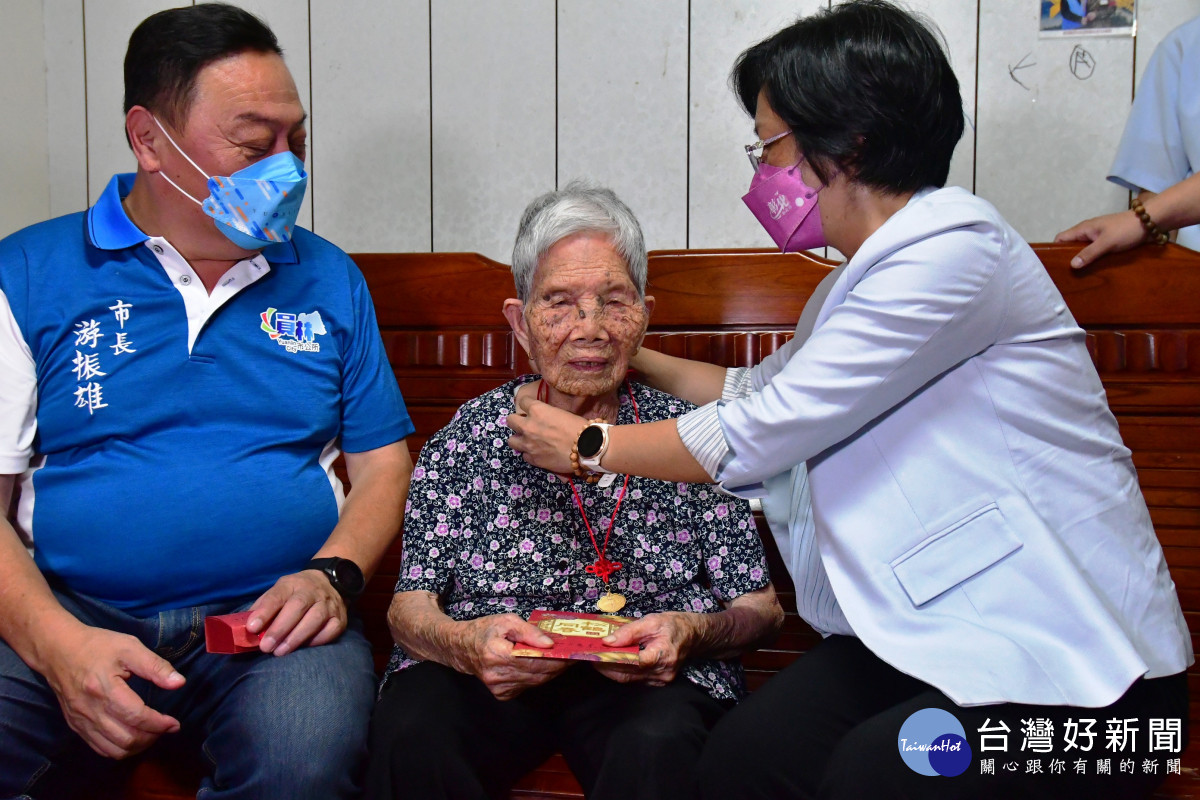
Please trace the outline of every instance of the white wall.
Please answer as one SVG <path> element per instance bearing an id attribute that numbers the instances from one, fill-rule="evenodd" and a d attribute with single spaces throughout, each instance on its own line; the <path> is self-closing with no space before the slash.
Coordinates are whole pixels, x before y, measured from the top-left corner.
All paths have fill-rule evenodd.
<path id="1" fill-rule="evenodd" d="M 0 114 L 0 183 L 0 236 L 46 217 L 50 212 L 47 151 L 47 112 L 46 81 L 43 75 L 44 52 L 42 10 L 42 0 L 6 0 L 0 10 L 0 75 L 4 76 L 1 94 L 4 112 Z"/>
<path id="2" fill-rule="evenodd" d="M 537 193 L 583 175 L 612 186 L 640 216 L 651 248 L 771 246 L 740 200 L 751 176 L 741 148 L 754 137 L 727 84 L 728 72 L 736 53 L 791 20 L 827 4 L 824 0 L 240 0 L 273 25 L 310 113 L 310 189 L 302 222 L 350 251 L 477 251 L 506 262 L 520 210 Z M 1029 240 L 1044 240 L 1082 218 L 1124 207 L 1127 195 L 1105 180 L 1139 73 L 1156 43 L 1176 24 L 1200 13 L 1200 0 L 1140 0 L 1138 38 L 1038 40 L 1035 0 L 907 0 L 940 25 L 961 85 L 969 125 L 952 163 L 951 180 L 991 200 Z M 7 65 L 0 153 L 6 190 L 0 203 L 0 236 L 45 216 L 80 210 L 95 200 L 112 173 L 133 168 L 121 126 L 121 61 L 128 34 L 141 18 L 181 0 L 6 0 L 0 6 L 0 63 Z M 1067 68 L 1076 43 L 1088 49 L 1097 64 L 1092 77 L 1080 81 Z"/>

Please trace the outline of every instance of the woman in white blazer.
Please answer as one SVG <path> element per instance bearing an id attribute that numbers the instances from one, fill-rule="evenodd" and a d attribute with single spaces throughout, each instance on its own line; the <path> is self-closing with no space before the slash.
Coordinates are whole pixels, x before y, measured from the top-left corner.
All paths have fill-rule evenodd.
<path id="1" fill-rule="evenodd" d="M 732 76 L 761 141 L 746 148 L 756 172 L 745 201 L 783 250 L 830 244 L 848 257 L 814 292 L 788 345 L 753 369 L 725 369 L 642 351 L 636 364 L 650 383 L 704 405 L 678 421 L 603 427 L 532 401 L 509 419 L 512 446 L 537 465 L 559 472 L 618 472 L 681 481 L 713 481 L 734 494 L 759 497 L 795 583 L 800 614 L 827 638 L 726 716 L 707 743 L 700 784 L 709 797 L 1122 797 L 1147 795 L 1186 744 L 1190 638 L 1130 460 L 1077 324 L 1032 250 L 988 203 L 959 188 L 942 188 L 964 123 L 958 85 L 938 38 L 916 18 L 881 0 L 859 0 L 802 19 L 742 54 Z M 1132 772 L 1112 765 L 1133 758 Z"/>

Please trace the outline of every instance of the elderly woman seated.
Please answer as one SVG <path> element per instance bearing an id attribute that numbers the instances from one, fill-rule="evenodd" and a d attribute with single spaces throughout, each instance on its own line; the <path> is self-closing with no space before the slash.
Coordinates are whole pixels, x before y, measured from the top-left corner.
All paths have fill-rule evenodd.
<path id="1" fill-rule="evenodd" d="M 505 301 L 503 312 L 540 375 L 525 375 L 463 405 L 453 421 L 427 442 L 414 473 L 405 520 L 403 564 L 388 618 L 396 644 L 372 723 L 369 797 L 502 797 L 517 779 L 560 750 L 590 798 L 676 797 L 690 794 L 696 761 L 711 726 L 745 691 L 738 655 L 776 632 L 783 620 L 748 507 L 707 487 L 591 473 L 582 465 L 575 475 L 557 476 L 532 467 L 506 444 L 505 417 L 515 409 L 515 396 L 527 393 L 595 421 L 637 423 L 679 416 L 691 407 L 685 402 L 627 379 L 628 363 L 644 336 L 654 298 L 644 296 L 647 262 L 641 229 L 629 209 L 609 190 L 576 183 L 536 199 L 523 214 L 514 248 L 513 269 L 518 298 Z M 634 620 L 615 633 L 611 645 L 640 645 L 634 665 L 514 656 L 514 647 L 549 647 L 552 639 L 525 618 L 536 609 L 592 613 L 616 611 Z"/>

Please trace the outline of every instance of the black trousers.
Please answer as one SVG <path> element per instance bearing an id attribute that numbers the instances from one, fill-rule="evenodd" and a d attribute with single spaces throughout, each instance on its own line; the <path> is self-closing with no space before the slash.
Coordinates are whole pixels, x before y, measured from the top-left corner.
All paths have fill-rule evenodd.
<path id="1" fill-rule="evenodd" d="M 1105 709 L 1014 704 L 960 707 L 934 688 L 889 666 L 853 637 L 828 637 L 723 717 L 710 736 L 701 760 L 699 785 L 702 798 L 783 800 L 789 798 L 1128 798 L 1146 797 L 1166 777 L 1169 759 L 1178 759 L 1187 742 L 1188 693 L 1185 673 L 1136 683 L 1115 703 Z M 899 729 L 914 712 L 929 708 L 945 709 L 962 723 L 972 755 L 966 771 L 954 777 L 920 775 L 904 763 L 898 747 Z M 1136 728 L 1132 743 L 1122 734 L 1122 750 L 1109 749 L 1108 720 L 1118 720 L 1120 729 Z M 1163 730 L 1151 752 L 1150 720 L 1170 720 Z M 1094 740 L 1078 734 L 1085 719 L 1094 719 Z M 1176 719 L 1179 726 L 1172 752 L 1163 752 Z M 1099 762 L 1108 759 L 1108 775 Z M 1067 736 L 1077 745 L 1068 749 Z"/>
<path id="2" fill-rule="evenodd" d="M 422 800 L 506 797 L 513 784 L 555 751 L 561 751 L 589 798 L 642 798 L 662 800 L 695 796 L 696 762 L 710 730 L 727 708 L 684 679 L 663 687 L 615 683 L 581 662 L 549 682 L 508 701 L 497 700 L 477 678 L 426 661 L 392 676 L 375 710 L 370 733 L 367 799 L 410 798 Z"/>

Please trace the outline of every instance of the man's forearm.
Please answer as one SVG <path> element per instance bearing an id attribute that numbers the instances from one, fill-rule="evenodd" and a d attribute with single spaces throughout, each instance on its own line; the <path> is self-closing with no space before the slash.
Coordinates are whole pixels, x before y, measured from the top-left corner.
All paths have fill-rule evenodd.
<path id="1" fill-rule="evenodd" d="M 13 476 L 0 476 L 0 581 L 0 637 L 33 669 L 44 675 L 46 667 L 45 643 L 62 639 L 71 631 L 80 629 L 84 626 L 59 603 L 16 532 L 7 521 L 7 511 L 13 485 Z"/>
<path id="2" fill-rule="evenodd" d="M 1170 231 L 1200 223 L 1200 174 L 1195 174 L 1156 194 L 1144 199 L 1143 204 L 1147 212 L 1160 229 Z"/>
<path id="3" fill-rule="evenodd" d="M 315 557 L 336 556 L 353 560 L 369 579 L 400 529 L 412 468 L 412 464 L 405 442 L 401 442 L 367 453 L 349 453 L 346 457 L 351 487 L 338 522 L 330 536 Z"/>
<path id="4" fill-rule="evenodd" d="M 693 633 L 687 654 L 688 658 L 701 658 L 724 659 L 733 658 L 766 642 L 780 630 L 785 615 L 779 604 L 772 585 L 768 585 L 762 589 L 738 597 L 723 611 L 711 614 L 687 612 L 691 618 Z"/>

